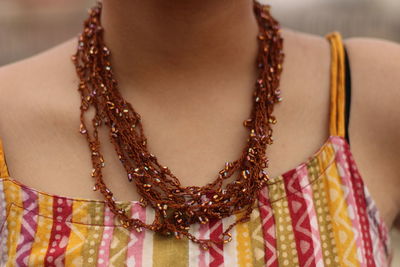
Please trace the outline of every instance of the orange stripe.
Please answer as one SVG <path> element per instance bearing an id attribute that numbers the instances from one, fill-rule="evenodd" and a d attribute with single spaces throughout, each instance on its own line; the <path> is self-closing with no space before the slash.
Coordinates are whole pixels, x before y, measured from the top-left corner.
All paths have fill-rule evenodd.
<path id="1" fill-rule="evenodd" d="M 345 71 L 344 52 L 344 48 L 341 36 L 339 32 L 332 32 L 325 36 L 330 43 L 331 49 L 331 64 L 330 87 L 330 135 L 345 137 L 345 109 Z"/>
<path id="2" fill-rule="evenodd" d="M 8 169 L 6 163 L 3 147 L 2 141 L 0 138 L 0 177 L 9 177 L 9 174 Z"/>

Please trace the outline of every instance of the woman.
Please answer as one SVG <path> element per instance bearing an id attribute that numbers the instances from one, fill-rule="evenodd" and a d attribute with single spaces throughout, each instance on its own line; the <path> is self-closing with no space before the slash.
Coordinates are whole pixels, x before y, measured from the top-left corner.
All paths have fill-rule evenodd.
<path id="1" fill-rule="evenodd" d="M 258 71 L 255 61 L 260 50 L 259 26 L 252 8 L 258 4 L 248 0 L 232 1 L 152 1 L 104 1 L 99 16 L 107 51 L 91 50 L 90 40 L 99 28 L 92 19 L 94 33 L 84 32 L 77 49 L 78 38 L 73 38 L 54 48 L 28 59 L 0 68 L 2 162 L 1 169 L 1 263 L 11 266 L 92 266 L 218 266 L 222 265 L 243 266 L 388 266 L 390 262 L 390 246 L 387 234 L 399 213 L 400 197 L 399 193 L 400 110 L 397 104 L 400 97 L 400 45 L 386 41 L 362 38 L 352 38 L 342 41 L 338 32 L 321 37 L 286 29 L 276 32 L 276 43 L 283 38 L 284 63 L 271 71 L 280 84 L 283 100 L 275 105 L 274 115 L 278 122 L 273 128 L 274 142 L 267 146 L 268 177 L 260 191 L 241 189 L 241 193 L 230 197 L 244 201 L 241 195 L 257 198 L 249 220 L 238 224 L 225 236 L 225 229 L 241 216 L 237 212 L 220 220 L 212 217 L 204 224 L 192 220 L 190 231 L 174 232 L 178 239 L 156 233 L 173 234 L 169 231 L 180 224 L 158 224 L 159 228 L 145 229 L 127 220 L 109 205 L 113 201 L 102 196 L 111 190 L 127 216 L 151 224 L 159 206 L 143 204 L 150 201 L 147 194 L 156 186 L 156 181 L 141 183 L 145 190 L 138 193 L 132 181 L 139 183 L 123 168 L 108 135 L 118 138 L 118 124 L 99 128 L 99 139 L 106 164 L 102 171 L 107 190 L 103 187 L 96 168 L 91 175 L 96 179 L 87 177 L 99 152 L 87 153 L 88 136 L 93 130 L 79 122 L 79 109 L 86 105 L 79 94 L 88 88 L 100 88 L 101 83 L 86 83 L 92 77 L 83 71 L 85 58 L 91 65 L 91 54 L 111 52 L 112 69 L 119 91 L 141 116 L 149 150 L 178 177 L 182 186 L 203 186 L 213 181 L 224 160 L 231 162 L 238 159 L 250 132 L 242 124 L 258 101 L 252 97 Z M 253 179 L 253 172 L 244 172 L 241 179 Z M 109 109 L 115 109 L 114 102 L 107 103 Z M 271 45 L 278 53 L 281 47 Z"/>

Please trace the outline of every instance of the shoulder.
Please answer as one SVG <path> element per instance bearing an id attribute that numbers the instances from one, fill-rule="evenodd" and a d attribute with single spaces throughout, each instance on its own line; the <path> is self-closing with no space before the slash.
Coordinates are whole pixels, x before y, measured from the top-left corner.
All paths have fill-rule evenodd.
<path id="1" fill-rule="evenodd" d="M 349 53 L 349 57 L 352 73 L 352 80 L 356 87 L 363 87 L 365 88 L 364 92 L 365 96 L 378 96 L 386 104 L 390 104 L 390 101 L 399 100 L 400 94 L 400 44 L 388 40 L 368 38 L 361 38 L 356 38 L 345 39 L 344 43 Z M 386 105 L 381 107 L 382 110 L 389 108 L 390 109 L 392 107 Z"/>
<path id="2" fill-rule="evenodd" d="M 349 52 L 349 56 L 354 74 L 353 76 L 356 82 L 366 81 L 368 84 L 372 82 L 373 85 L 380 85 L 389 87 L 391 88 L 386 88 L 389 92 L 398 91 L 400 78 L 400 44 L 389 40 L 369 38 L 353 37 L 344 40 L 344 44 Z"/>
<path id="3" fill-rule="evenodd" d="M 400 186 L 400 167 L 399 163 L 400 153 L 400 50 L 400 44 L 386 40 L 369 38 L 361 38 L 357 37 L 343 40 L 349 55 L 349 61 L 351 69 L 351 75 L 352 89 L 350 127 L 349 133 L 355 155 L 368 173 L 375 180 L 370 184 L 380 188 L 386 193 L 394 196 L 393 203 L 388 204 L 393 206 L 398 214 L 400 210 L 400 196 L 397 191 Z"/>
<path id="4" fill-rule="evenodd" d="M 376 143 L 381 143 L 382 147 L 387 155 L 400 157 L 400 141 L 398 137 L 400 136 L 400 107 L 398 104 L 400 100 L 400 44 L 386 40 L 369 38 L 356 38 L 345 39 L 344 43 L 348 51 L 351 70 L 351 79 L 353 92 L 352 103 L 352 109 L 355 121 L 359 127 L 358 131 L 368 131 L 374 139 L 370 140 Z"/>
<path id="5" fill-rule="evenodd" d="M 391 63 L 398 68 L 400 68 L 400 63 L 394 61 L 400 59 L 400 44 L 390 40 L 374 38 L 362 37 L 352 37 L 344 39 L 344 45 L 355 52 L 354 56 L 364 55 L 360 58 L 369 59 L 380 59 L 383 63 L 386 59 L 389 61 L 385 63 Z"/>
<path id="6" fill-rule="evenodd" d="M 75 69 L 70 58 L 74 51 L 76 44 L 75 40 L 70 40 L 34 56 L 7 65 L 0 68 L 0 138 L 6 143 L 15 145 L 15 140 L 25 141 L 30 139 L 30 136 L 39 136 L 45 127 L 49 125 L 59 127 L 63 127 L 70 118 L 71 103 L 79 103 L 79 95 L 70 93 L 78 85 Z"/>
<path id="7" fill-rule="evenodd" d="M 65 71 L 66 72 L 70 73 L 73 69 L 71 61 L 65 60 L 66 57 L 70 57 L 74 51 L 74 48 L 76 44 L 75 38 L 74 38 L 49 49 L 43 52 L 7 65 L 0 67 L 0 79 L 1 77 L 0 89 L 3 92 L 7 90 L 7 87 L 12 86 L 15 88 L 29 88 L 29 85 L 40 85 L 43 83 L 50 82 L 55 79 L 53 77 L 59 78 L 59 76 L 65 76 Z M 63 73 L 64 75 L 57 75 Z"/>
<path id="8" fill-rule="evenodd" d="M 70 58 L 74 51 L 76 43 L 75 39 L 71 39 L 63 43 L 36 55 L 4 66 L 0 67 L 0 104 L 1 108 L 0 119 L 0 132 L 3 117 L 5 113 L 15 114 L 15 116 L 28 110 L 32 110 L 43 109 L 43 100 L 53 98 L 55 104 L 58 98 L 65 96 L 65 89 L 76 81 L 75 70 Z"/>

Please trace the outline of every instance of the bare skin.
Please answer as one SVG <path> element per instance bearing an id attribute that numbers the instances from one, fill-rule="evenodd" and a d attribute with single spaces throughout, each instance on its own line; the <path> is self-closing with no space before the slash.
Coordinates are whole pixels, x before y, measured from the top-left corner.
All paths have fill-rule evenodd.
<path id="1" fill-rule="evenodd" d="M 106 31 L 106 41 L 112 52 L 114 67 L 122 94 L 142 116 L 150 151 L 179 177 L 183 185 L 203 185 L 213 180 L 225 161 L 236 159 L 240 154 L 248 134 L 241 122 L 249 116 L 253 86 L 257 73 L 255 67 L 257 26 L 248 0 L 232 1 L 202 1 L 201 5 L 194 1 L 153 1 L 123 1 L 114 6 L 108 1 L 104 1 L 103 23 Z M 73 38 L 52 49 L 28 59 L 0 68 L 0 132 L 11 177 L 29 186 L 48 193 L 79 198 L 102 199 L 101 194 L 92 191 L 91 162 L 86 140 L 78 133 L 80 100 L 77 88 L 78 80 L 70 57 L 75 51 L 77 40 Z M 352 88 L 353 96 L 350 125 L 351 149 L 362 176 L 387 224 L 390 228 L 400 210 L 400 152 L 400 110 L 398 104 L 400 97 L 400 45 L 383 40 L 352 38 L 346 40 L 352 71 Z M 275 113 L 279 121 L 274 130 L 275 142 L 268 150 L 270 176 L 275 177 L 297 166 L 320 148 L 328 137 L 330 49 L 327 40 L 319 36 L 283 29 L 285 60 L 281 84 L 284 101 L 276 106 Z M 134 187 L 128 180 L 103 127 L 100 138 L 106 162 L 104 177 L 119 200 L 139 200 Z"/>

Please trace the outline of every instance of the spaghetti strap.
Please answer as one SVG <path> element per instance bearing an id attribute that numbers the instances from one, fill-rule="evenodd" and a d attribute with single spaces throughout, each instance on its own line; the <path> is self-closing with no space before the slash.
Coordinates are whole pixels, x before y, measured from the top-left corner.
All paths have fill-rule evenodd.
<path id="1" fill-rule="evenodd" d="M 341 36 L 339 32 L 331 32 L 325 36 L 330 43 L 331 51 L 331 64 L 330 87 L 330 112 L 329 131 L 331 136 L 337 136 L 344 137 L 346 136 L 345 123 L 345 104 L 346 100 L 345 89 L 345 54 L 344 47 Z"/>
<path id="2" fill-rule="evenodd" d="M 8 168 L 7 167 L 4 153 L 2 141 L 0 138 L 0 178 L 8 178 L 9 176 Z"/>

